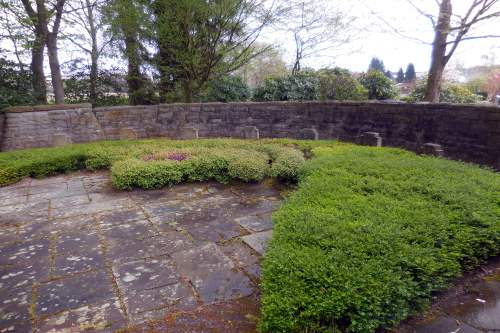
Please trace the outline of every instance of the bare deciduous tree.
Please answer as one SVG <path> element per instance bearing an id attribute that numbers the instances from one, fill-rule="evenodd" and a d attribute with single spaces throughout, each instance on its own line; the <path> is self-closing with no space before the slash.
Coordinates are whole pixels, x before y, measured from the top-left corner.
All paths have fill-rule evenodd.
<path id="1" fill-rule="evenodd" d="M 295 45 L 294 63 L 292 73 L 295 74 L 301 70 L 302 63 L 305 59 L 323 54 L 324 52 L 348 43 L 352 38 L 352 33 L 351 28 L 355 18 L 349 15 L 337 8 L 333 8 L 324 2 L 312 0 L 292 0 L 285 3 L 287 3 L 282 11 L 282 18 L 278 24 L 278 29 L 292 34 L 294 39 Z"/>
<path id="2" fill-rule="evenodd" d="M 89 56 L 90 60 L 89 95 L 89 99 L 93 106 L 96 104 L 97 96 L 97 86 L 99 67 L 99 59 L 105 48 L 109 43 L 110 39 L 104 40 L 102 32 L 105 24 L 101 13 L 102 8 L 105 4 L 105 0 L 72 0 L 68 2 L 68 9 L 64 19 L 65 23 L 77 28 L 80 33 L 64 33 L 63 37 L 68 40 L 80 50 Z"/>
<path id="3" fill-rule="evenodd" d="M 464 14 L 458 14 L 453 12 L 452 0 L 436 0 L 437 5 L 439 5 L 439 13 L 437 17 L 425 11 L 417 5 L 411 0 L 407 1 L 421 14 L 428 18 L 433 26 L 434 30 L 434 40 L 432 44 L 432 50 L 431 63 L 425 97 L 425 100 L 431 102 L 438 102 L 443 73 L 445 68 L 461 42 L 471 40 L 500 37 L 500 35 L 494 34 L 474 34 L 473 29 L 478 23 L 495 18 L 500 17 L 500 0 L 470 0 L 470 5 L 467 9 Z"/>

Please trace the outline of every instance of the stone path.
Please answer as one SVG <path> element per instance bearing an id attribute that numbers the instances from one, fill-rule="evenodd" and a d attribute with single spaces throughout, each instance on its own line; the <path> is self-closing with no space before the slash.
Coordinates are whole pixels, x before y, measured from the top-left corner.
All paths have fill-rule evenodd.
<path id="1" fill-rule="evenodd" d="M 403 323 L 396 329 L 391 331 L 397 333 L 500 333 L 500 257 L 496 257 L 489 260 L 487 264 L 473 272 L 467 273 L 461 278 L 457 279 L 450 289 L 436 296 L 429 311 L 422 315 L 417 316 Z"/>
<path id="2" fill-rule="evenodd" d="M 118 330 L 136 332 L 150 331 L 175 332 L 254 332 L 258 312 L 259 296 L 260 256 L 271 233 L 271 212 L 278 207 L 281 199 L 278 190 L 269 184 L 247 184 L 226 186 L 215 183 L 188 184 L 157 191 L 118 192 L 111 189 L 107 173 L 90 174 L 78 173 L 68 176 L 58 176 L 40 180 L 28 179 L 18 184 L 0 189 L 0 332 L 110 332 Z"/>

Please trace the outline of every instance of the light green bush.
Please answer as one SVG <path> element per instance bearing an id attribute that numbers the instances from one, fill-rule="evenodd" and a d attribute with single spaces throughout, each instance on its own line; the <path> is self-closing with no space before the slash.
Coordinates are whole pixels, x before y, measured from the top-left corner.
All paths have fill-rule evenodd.
<path id="1" fill-rule="evenodd" d="M 293 182 L 297 181 L 300 169 L 305 161 L 304 157 L 302 152 L 295 149 L 289 148 L 282 148 L 276 157 L 272 164 L 270 172 L 271 177 L 274 177 L 283 180 Z"/>

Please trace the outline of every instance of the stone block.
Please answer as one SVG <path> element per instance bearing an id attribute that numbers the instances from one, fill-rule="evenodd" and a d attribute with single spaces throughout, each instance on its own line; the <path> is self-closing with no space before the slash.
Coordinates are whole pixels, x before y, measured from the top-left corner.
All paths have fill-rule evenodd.
<path id="1" fill-rule="evenodd" d="M 358 137 L 357 142 L 359 144 L 363 145 L 381 147 L 382 145 L 382 138 L 378 132 L 364 132 Z"/>
<path id="2" fill-rule="evenodd" d="M 255 126 L 246 126 L 242 128 L 242 135 L 244 139 L 251 139 L 258 140 L 259 138 L 259 131 L 257 127 Z"/>
<path id="3" fill-rule="evenodd" d="M 298 139 L 307 140 L 317 140 L 319 139 L 319 135 L 318 131 L 314 128 L 304 128 L 306 129 L 301 129 L 299 132 Z"/>
<path id="4" fill-rule="evenodd" d="M 426 155 L 430 155 L 439 157 L 443 157 L 444 155 L 444 151 L 441 145 L 434 143 L 426 143 L 421 146 L 421 153 Z"/>
<path id="5" fill-rule="evenodd" d="M 193 127 L 184 127 L 186 128 L 181 128 L 178 133 L 177 139 L 187 139 L 185 140 L 192 139 L 197 139 L 199 138 L 198 129 Z"/>
<path id="6" fill-rule="evenodd" d="M 72 138 L 65 134 L 54 134 L 52 137 L 52 145 L 55 146 L 60 146 L 67 145 L 72 143 Z"/>
<path id="7" fill-rule="evenodd" d="M 119 138 L 122 140 L 133 140 L 138 138 L 138 134 L 137 134 L 136 130 L 135 130 L 131 128 L 121 128 L 119 132 Z"/>

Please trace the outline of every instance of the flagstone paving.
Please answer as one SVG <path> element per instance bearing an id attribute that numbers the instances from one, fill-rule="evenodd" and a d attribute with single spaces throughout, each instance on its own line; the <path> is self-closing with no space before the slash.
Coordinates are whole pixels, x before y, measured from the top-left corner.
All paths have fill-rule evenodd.
<path id="1" fill-rule="evenodd" d="M 271 213 L 279 206 L 281 199 L 279 189 L 269 183 L 225 185 L 214 183 L 187 184 L 155 191 L 118 192 L 112 189 L 108 173 L 76 173 L 39 180 L 27 179 L 17 184 L 0 189 L 0 332 L 111 332 L 115 331 L 208 332 L 254 332 L 258 313 L 259 299 L 260 257 L 271 234 Z"/>

